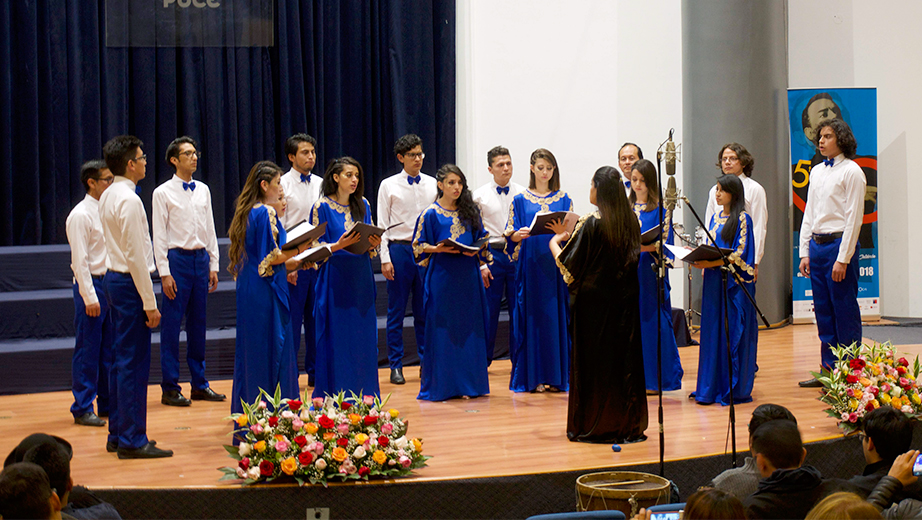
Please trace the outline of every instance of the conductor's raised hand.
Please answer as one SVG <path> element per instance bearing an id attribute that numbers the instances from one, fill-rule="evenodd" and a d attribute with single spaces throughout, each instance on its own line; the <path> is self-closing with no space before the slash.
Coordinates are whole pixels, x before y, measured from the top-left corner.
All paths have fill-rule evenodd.
<path id="1" fill-rule="evenodd" d="M 563 219 L 557 219 L 549 222 L 545 225 L 546 228 L 551 230 L 555 235 L 560 234 L 566 233 L 567 231 L 565 224 L 563 223 Z"/>

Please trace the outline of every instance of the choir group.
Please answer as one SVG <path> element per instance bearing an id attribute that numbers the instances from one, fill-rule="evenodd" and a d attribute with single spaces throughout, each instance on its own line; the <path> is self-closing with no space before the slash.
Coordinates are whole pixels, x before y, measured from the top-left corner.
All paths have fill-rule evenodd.
<path id="1" fill-rule="evenodd" d="M 492 181 L 472 192 L 460 167 L 446 163 L 432 177 L 423 173 L 423 141 L 413 133 L 399 138 L 393 150 L 404 170 L 380 182 L 376 224 L 385 231 L 363 237 L 354 226 L 375 223 L 365 192 L 363 167 L 351 156 L 331 160 L 322 177 L 314 174 L 317 141 L 306 134 L 295 134 L 284 146 L 291 168 L 287 173 L 268 160 L 254 164 L 240 193 L 230 228 L 229 268 L 236 281 L 237 333 L 231 411 L 242 412 L 241 401 L 254 402 L 261 388 L 297 397 L 302 329 L 305 343 L 304 367 L 315 398 L 342 392 L 379 396 L 375 281 L 371 259 L 379 254 L 388 292 L 387 342 L 391 384 L 403 385 L 403 325 L 410 298 L 421 370 L 418 399 L 434 401 L 482 396 L 490 392 L 487 369 L 493 358 L 501 303 L 505 296 L 510 312 L 511 392 L 569 392 L 568 439 L 589 442 L 635 442 L 643 440 L 648 421 L 646 394 L 658 391 L 659 369 L 664 392 L 681 389 L 683 373 L 673 330 L 668 276 L 662 301 L 657 298 L 657 264 L 661 258 L 671 268 L 674 256 L 662 243 L 673 244 L 671 209 L 663 216 L 656 169 L 636 144 L 626 143 L 619 151 L 619 168 L 604 166 L 593 175 L 588 198 L 598 208 L 569 226 L 560 218 L 537 230 L 532 224 L 539 213 L 573 210 L 573 199 L 559 187 L 561 175 L 554 153 L 542 148 L 531 153 L 528 187 L 512 182 L 512 159 L 508 150 L 498 145 L 486 154 Z M 217 287 L 218 249 L 208 186 L 192 178 L 200 156 L 195 141 L 185 136 L 171 142 L 165 158 L 177 173 L 153 192 L 153 242 L 135 185 L 145 176 L 146 158 L 136 137 L 118 136 L 105 145 L 105 160 L 86 163 L 80 175 L 88 196 L 72 211 L 67 223 L 75 281 L 77 340 L 74 359 L 74 415 L 76 423 L 101 427 L 109 417 L 108 449 L 124 459 L 171 456 L 146 437 L 146 392 L 150 360 L 150 328 L 162 325 L 163 405 L 190 406 L 179 387 L 178 335 L 184 318 L 192 400 L 225 400 L 211 389 L 204 375 L 205 295 Z M 697 387 L 690 397 L 703 404 L 751 401 L 758 334 L 756 314 L 733 276 L 723 288 L 717 260 L 690 264 L 705 271 Z M 751 178 L 754 160 L 742 145 L 730 142 L 718 153 L 719 178 L 708 199 L 708 230 L 717 245 L 731 250 L 729 267 L 753 294 L 764 247 L 767 215 L 764 189 Z M 325 228 L 317 240 L 286 247 L 287 233 L 302 221 Z M 150 275 L 156 265 L 162 280 L 163 314 L 158 310 Z M 310 262 L 298 256 L 319 245 L 329 248 L 327 257 Z M 659 227 L 658 241 L 641 245 L 640 234 Z"/>

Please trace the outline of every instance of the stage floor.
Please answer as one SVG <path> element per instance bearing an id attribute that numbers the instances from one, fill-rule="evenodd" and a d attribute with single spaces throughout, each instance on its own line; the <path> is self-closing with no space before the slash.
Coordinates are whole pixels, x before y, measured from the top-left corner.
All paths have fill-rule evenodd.
<path id="1" fill-rule="evenodd" d="M 508 391 L 510 361 L 501 359 L 489 367 L 491 395 L 475 399 L 434 403 L 415 400 L 419 389 L 418 367 L 405 368 L 406 386 L 390 385 L 387 370 L 380 370 L 381 393 L 392 393 L 388 407 L 396 408 L 410 421 L 409 433 L 424 440 L 424 453 L 433 456 L 427 467 L 417 471 L 414 476 L 387 482 L 429 481 L 581 470 L 657 462 L 659 455 L 656 396 L 648 397 L 650 421 L 646 442 L 623 446 L 620 454 L 612 451 L 611 446 L 568 442 L 566 434 L 567 393 L 517 394 Z M 221 445 L 227 443 L 229 404 L 197 402 L 187 409 L 161 406 L 159 385 L 150 385 L 148 395 L 148 435 L 162 447 L 174 450 L 174 458 L 153 460 L 121 460 L 105 450 L 107 429 L 76 426 L 68 410 L 73 400 L 69 392 L 60 392 L 0 397 L 0 456 L 5 457 L 22 438 L 35 431 L 60 435 L 74 445 L 73 481 L 91 488 L 158 488 L 235 486 L 235 482 L 217 482 L 221 475 L 217 468 L 233 463 Z M 753 402 L 735 407 L 738 451 L 748 451 L 747 423 L 753 409 L 760 404 L 776 402 L 793 410 L 806 442 L 840 436 L 834 420 L 825 415 L 816 389 L 800 389 L 796 383 L 819 365 L 818 341 L 814 325 L 793 325 L 759 333 L 759 370 L 754 385 Z M 682 390 L 663 394 L 666 460 L 684 459 L 729 452 L 728 408 L 718 405 L 700 406 L 687 398 L 694 389 L 697 373 L 698 348 L 694 346 L 679 349 L 685 373 Z M 231 380 L 212 381 L 214 390 L 230 395 Z M 922 353 L 922 345 L 900 346 L 900 350 L 912 355 Z M 301 376 L 302 391 L 307 377 Z"/>

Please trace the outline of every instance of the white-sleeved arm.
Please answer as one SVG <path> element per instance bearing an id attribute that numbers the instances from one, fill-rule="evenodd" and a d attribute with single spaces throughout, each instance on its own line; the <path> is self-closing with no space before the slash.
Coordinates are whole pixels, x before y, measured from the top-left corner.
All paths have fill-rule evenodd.
<path id="1" fill-rule="evenodd" d="M 866 177 L 860 167 L 855 164 L 851 164 L 845 180 L 845 225 L 837 259 L 841 263 L 848 264 L 855 250 L 863 220 L 864 202 L 866 187 Z"/>
<path id="2" fill-rule="evenodd" d="M 800 258 L 809 258 L 809 243 L 812 237 L 813 231 L 813 198 L 810 193 L 813 184 L 808 184 L 807 199 L 804 209 L 802 222 L 799 239 L 799 254 Z"/>
<path id="3" fill-rule="evenodd" d="M 219 251 L 214 220 L 214 215 L 212 207 L 212 200 L 210 190 L 206 191 L 207 212 L 206 219 L 206 249 L 210 257 L 209 270 L 216 273 L 219 269 Z"/>
<path id="4" fill-rule="evenodd" d="M 162 187 L 154 191 L 152 199 L 152 219 L 153 241 L 153 253 L 157 268 L 161 277 L 171 275 L 168 258 L 169 240 L 168 226 L 169 214 L 167 197 Z"/>
<path id="5" fill-rule="evenodd" d="M 80 294 L 86 306 L 98 303 L 98 297 L 96 293 L 88 261 L 88 244 L 92 222 L 83 214 L 73 214 L 66 224 L 66 232 L 71 251 L 71 267 L 78 285 Z"/>
<path id="6" fill-rule="evenodd" d="M 387 184 L 382 183 L 379 187 L 377 202 L 377 217 L 379 227 L 386 229 L 391 225 L 390 218 L 390 199 Z M 380 260 L 382 264 L 391 262 L 389 252 L 389 246 L 388 232 L 385 232 L 382 237 L 380 247 Z"/>
<path id="7" fill-rule="evenodd" d="M 767 224 L 768 216 L 766 194 L 764 188 L 754 181 L 749 184 L 754 185 L 753 193 L 748 195 L 750 204 L 751 214 L 753 221 L 753 231 L 752 235 L 755 240 L 755 264 L 758 265 L 763 257 L 767 232 Z"/>
<path id="8" fill-rule="evenodd" d="M 150 238 L 145 210 L 140 198 L 126 199 L 121 203 L 125 206 L 118 212 L 119 218 L 119 225 L 122 231 L 124 246 L 124 253 L 130 274 L 143 303 L 144 311 L 157 310 L 157 305 L 148 264 L 150 248 Z"/>
<path id="9" fill-rule="evenodd" d="M 705 228 L 710 225 L 711 219 L 717 211 L 716 194 L 716 183 L 710 190 L 708 194 L 708 199 L 704 218 Z"/>

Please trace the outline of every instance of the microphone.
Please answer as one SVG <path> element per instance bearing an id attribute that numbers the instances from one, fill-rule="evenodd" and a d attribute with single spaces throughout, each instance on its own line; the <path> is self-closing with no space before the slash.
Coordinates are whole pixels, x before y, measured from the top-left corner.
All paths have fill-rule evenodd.
<path id="1" fill-rule="evenodd" d="M 679 152 L 673 140 L 674 129 L 670 129 L 668 138 L 665 144 L 665 168 L 668 179 L 663 203 L 666 209 L 671 210 L 675 209 L 679 195 L 675 180 L 676 162 L 682 160 L 678 156 Z"/>
<path id="2" fill-rule="evenodd" d="M 665 154 L 666 174 L 670 176 L 674 176 L 676 172 L 676 163 L 677 159 L 676 154 L 676 146 L 673 140 L 674 129 L 670 129 L 668 138 L 665 144 Z"/>

